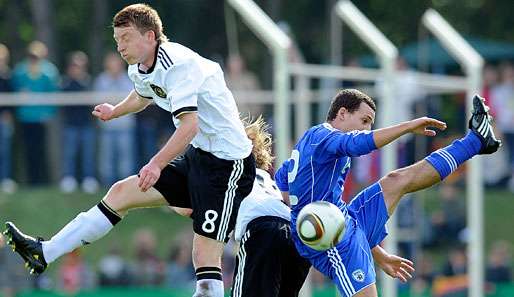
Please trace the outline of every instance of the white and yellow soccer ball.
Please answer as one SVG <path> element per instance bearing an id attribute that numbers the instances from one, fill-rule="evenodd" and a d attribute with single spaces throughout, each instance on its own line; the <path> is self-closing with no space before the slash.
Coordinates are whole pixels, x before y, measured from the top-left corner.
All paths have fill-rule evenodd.
<path id="1" fill-rule="evenodd" d="M 298 234 L 302 242 L 313 249 L 320 251 L 324 251 L 333 247 L 342 240 L 345 232 L 346 222 L 342 211 L 334 204 L 324 201 L 317 201 L 309 204 L 302 208 L 297 218 L 296 223 L 297 234 Z"/>

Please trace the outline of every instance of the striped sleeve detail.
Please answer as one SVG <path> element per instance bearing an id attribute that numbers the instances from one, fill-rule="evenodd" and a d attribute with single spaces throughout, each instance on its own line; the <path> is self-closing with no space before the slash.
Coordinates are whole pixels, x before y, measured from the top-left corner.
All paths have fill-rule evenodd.
<path id="1" fill-rule="evenodd" d="M 195 106 L 187 106 L 189 107 L 184 107 L 177 110 L 172 113 L 175 118 L 179 117 L 181 114 L 186 113 L 197 112 L 197 107 Z"/>
<path id="2" fill-rule="evenodd" d="M 197 280 L 210 279 L 222 280 L 222 273 L 221 268 L 217 267 L 198 267 L 195 272 Z"/>

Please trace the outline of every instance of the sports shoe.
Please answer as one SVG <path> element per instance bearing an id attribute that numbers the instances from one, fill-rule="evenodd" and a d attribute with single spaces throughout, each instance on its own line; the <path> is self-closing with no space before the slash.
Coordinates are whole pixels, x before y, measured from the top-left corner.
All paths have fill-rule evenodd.
<path id="1" fill-rule="evenodd" d="M 492 118 L 489 113 L 489 107 L 485 104 L 484 99 L 476 94 L 473 99 L 473 108 L 472 115 L 469 121 L 469 129 L 473 131 L 481 139 L 482 147 L 479 154 L 491 154 L 497 151 L 501 144 L 501 141 L 497 139 L 494 134 L 491 122 L 492 122 Z"/>
<path id="2" fill-rule="evenodd" d="M 42 244 L 43 238 L 34 238 L 26 235 L 17 229 L 15 225 L 11 222 L 5 222 L 6 228 L 3 234 L 7 237 L 7 242 L 12 248 L 16 252 L 24 259 L 26 268 L 28 268 L 31 274 L 41 274 L 48 266 L 45 260 L 43 255 Z"/>

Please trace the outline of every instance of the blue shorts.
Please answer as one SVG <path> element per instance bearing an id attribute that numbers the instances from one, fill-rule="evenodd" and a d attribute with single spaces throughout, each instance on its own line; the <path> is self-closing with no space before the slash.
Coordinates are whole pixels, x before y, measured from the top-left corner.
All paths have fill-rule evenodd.
<path id="1" fill-rule="evenodd" d="M 378 181 L 370 186 L 362 190 L 349 204 L 347 209 L 350 216 L 352 216 L 357 222 L 358 227 L 363 230 L 370 247 L 372 248 L 381 243 L 387 235 L 387 230 L 385 225 L 389 217 L 380 185 Z"/>
<path id="2" fill-rule="evenodd" d="M 371 249 L 383 240 L 387 234 L 385 225 L 389 217 L 386 208 L 381 188 L 378 182 L 363 190 L 357 195 L 347 207 L 348 214 L 353 220 L 347 224 L 347 233 L 341 242 L 333 248 L 321 253 L 313 250 L 311 254 L 306 256 L 306 251 L 311 250 L 303 248 L 302 256 L 307 257 L 315 268 L 330 278 L 337 286 L 342 296 L 349 297 L 354 295 L 363 289 L 375 283 L 376 277 Z M 295 240 L 297 245 L 302 243 Z"/>

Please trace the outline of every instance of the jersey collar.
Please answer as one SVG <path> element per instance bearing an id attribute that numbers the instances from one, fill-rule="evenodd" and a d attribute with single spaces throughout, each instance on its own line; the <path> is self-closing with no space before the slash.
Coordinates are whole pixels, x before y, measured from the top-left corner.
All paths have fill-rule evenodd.
<path id="1" fill-rule="evenodd" d="M 157 62 L 157 56 L 160 45 L 160 43 L 159 42 L 155 48 L 154 56 L 154 60 L 152 66 L 146 71 L 141 70 L 140 65 L 140 63 L 138 63 L 138 72 L 141 74 L 148 74 L 152 73 L 154 69 Z"/>
<path id="2" fill-rule="evenodd" d="M 337 129 L 335 128 L 330 124 L 328 122 L 324 122 L 326 123 L 323 123 L 323 126 L 327 129 L 331 130 L 332 131 Z"/>
<path id="3" fill-rule="evenodd" d="M 266 171 L 259 168 L 256 168 L 256 173 L 262 176 L 265 176 L 271 179 L 271 175 Z"/>

